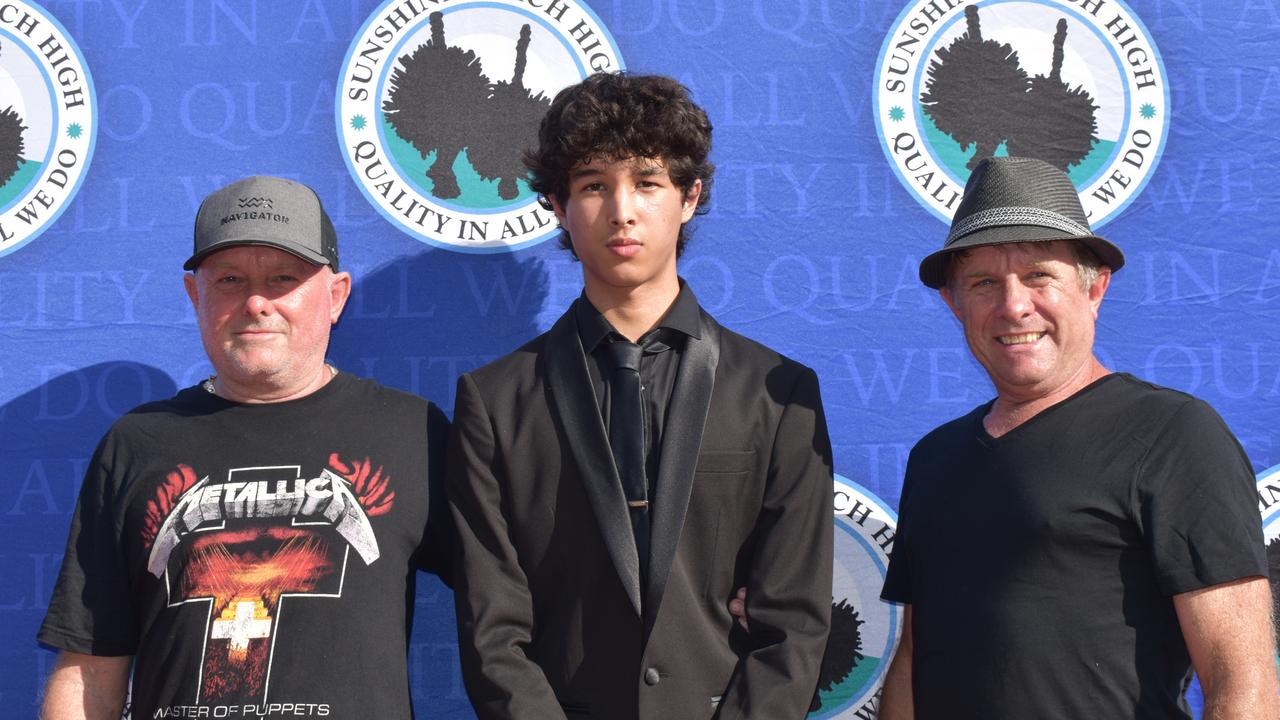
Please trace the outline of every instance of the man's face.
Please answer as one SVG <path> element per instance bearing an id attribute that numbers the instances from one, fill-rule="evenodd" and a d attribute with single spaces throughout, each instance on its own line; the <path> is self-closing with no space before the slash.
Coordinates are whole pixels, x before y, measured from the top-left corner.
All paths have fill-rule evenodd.
<path id="1" fill-rule="evenodd" d="M 564 230 L 569 233 L 575 253 L 582 263 L 588 293 L 624 292 L 651 285 L 677 287 L 676 253 L 679 230 L 693 215 L 702 184 L 697 180 L 686 196 L 673 182 L 663 161 L 655 158 L 631 158 L 622 160 L 596 160 L 576 166 L 570 173 L 567 198 L 563 204 L 552 198 L 553 209 Z"/>
<path id="2" fill-rule="evenodd" d="M 1083 288 L 1070 247 L 1064 242 L 1037 242 L 975 247 L 965 259 L 953 262 L 942 295 L 963 326 L 968 345 L 976 359 L 985 367 L 1002 399 L 1024 401 L 1043 398 L 1076 382 L 1093 368 L 1094 327 L 1099 307 L 1110 280 L 1110 270 L 1104 267 L 1087 289 Z"/>
<path id="3" fill-rule="evenodd" d="M 316 389 L 328 376 L 323 363 L 331 326 L 339 317 L 350 291 L 350 276 L 346 273 L 334 273 L 326 266 L 316 266 L 288 252 L 264 246 L 238 246 L 216 252 L 204 259 L 194 273 L 184 277 L 187 292 L 196 310 L 201 340 L 222 385 L 232 388 L 238 399 L 265 401 L 282 399 Z"/>

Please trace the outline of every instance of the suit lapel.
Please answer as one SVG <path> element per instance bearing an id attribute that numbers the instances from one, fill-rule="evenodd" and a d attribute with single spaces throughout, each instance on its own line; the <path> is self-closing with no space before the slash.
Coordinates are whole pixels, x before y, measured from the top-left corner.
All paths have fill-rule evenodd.
<path id="1" fill-rule="evenodd" d="M 706 313 L 700 311 L 700 338 L 689 337 L 680 361 L 663 434 L 661 455 L 651 520 L 652 526 L 648 585 L 645 596 L 646 631 L 656 617 L 684 522 L 705 425 L 710 406 L 719 354 L 719 327 Z"/>
<path id="2" fill-rule="evenodd" d="M 605 546 L 638 615 L 641 611 L 638 556 L 625 499 L 613 460 L 608 438 L 590 380 L 584 354 L 571 307 L 550 330 L 547 345 L 547 379 L 554 405 L 602 534 Z"/>

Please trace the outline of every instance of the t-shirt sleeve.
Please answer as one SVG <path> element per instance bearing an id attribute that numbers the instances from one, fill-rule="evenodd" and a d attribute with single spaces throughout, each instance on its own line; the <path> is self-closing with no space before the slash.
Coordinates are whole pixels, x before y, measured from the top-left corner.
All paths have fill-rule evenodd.
<path id="1" fill-rule="evenodd" d="M 910 491 L 912 483 L 914 459 L 917 451 L 913 450 L 909 457 L 899 503 L 899 517 L 882 592 L 881 598 L 888 601 L 908 604 L 912 602 L 910 578 L 911 544 L 910 535 L 911 518 L 910 503 Z"/>
<path id="2" fill-rule="evenodd" d="M 114 446 L 110 432 L 99 445 L 88 467 L 73 516 L 63 561 L 46 616 L 37 635 L 38 642 L 60 649 L 97 656 L 124 656 L 134 654 L 138 644 L 121 536 L 120 516 L 116 511 L 116 496 L 119 489 L 110 467 Z"/>
<path id="3" fill-rule="evenodd" d="M 1136 479 L 1135 499 L 1160 589 L 1171 595 L 1252 576 L 1267 576 L 1267 567 L 1253 472 L 1246 454 L 1218 414 L 1204 402 L 1193 399 L 1180 406 L 1155 437 Z"/>

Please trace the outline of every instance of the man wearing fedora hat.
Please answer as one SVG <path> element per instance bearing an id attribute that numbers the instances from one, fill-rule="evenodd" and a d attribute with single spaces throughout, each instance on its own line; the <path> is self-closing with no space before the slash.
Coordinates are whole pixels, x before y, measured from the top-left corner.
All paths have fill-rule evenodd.
<path id="1" fill-rule="evenodd" d="M 961 324 L 968 345 L 996 388 L 997 398 L 925 435 L 910 454 L 901 498 L 899 527 L 882 597 L 907 605 L 902 641 L 888 672 L 879 718 L 1190 718 L 1184 694 L 1193 667 L 1205 692 L 1206 718 L 1280 718 L 1265 559 L 1251 465 L 1220 417 L 1203 401 L 1106 369 L 1093 353 L 1095 323 L 1112 275 L 1125 264 L 1120 249 L 1091 231 L 1073 185 L 1062 171 L 1033 158 L 990 158 L 973 170 L 944 248 L 923 259 L 920 280 L 938 290 Z"/>
<path id="2" fill-rule="evenodd" d="M 260 717 L 410 718 L 406 655 L 417 568 L 445 571 L 450 554 L 444 502 L 429 487 L 440 475 L 446 421 L 439 409 L 424 400 L 339 371 L 324 361 L 328 340 L 352 288 L 350 274 L 339 271 L 336 233 L 315 192 L 294 181 L 257 175 L 231 184 L 206 197 L 197 214 L 193 250 L 184 280 L 214 375 L 166 400 L 142 405 L 116 422 L 100 443 L 86 473 L 57 584 L 38 639 L 60 651 L 46 690 L 41 718 L 120 718 L 131 675 L 131 717 Z"/>

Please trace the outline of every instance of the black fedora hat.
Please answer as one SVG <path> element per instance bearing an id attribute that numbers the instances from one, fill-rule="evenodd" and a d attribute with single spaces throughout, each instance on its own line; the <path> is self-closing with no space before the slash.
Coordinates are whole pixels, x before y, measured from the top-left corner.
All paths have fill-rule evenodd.
<path id="1" fill-rule="evenodd" d="M 943 248 L 925 257 L 919 266 L 919 277 L 926 286 L 937 289 L 946 285 L 946 272 L 951 253 L 973 247 L 1011 243 L 1068 240 L 1081 242 L 1093 251 L 1114 272 L 1124 265 L 1124 255 L 1117 246 L 1092 232 L 1073 183 L 1064 172 L 1046 162 L 1034 158 L 993 157 L 981 161 L 970 176 Z"/>

